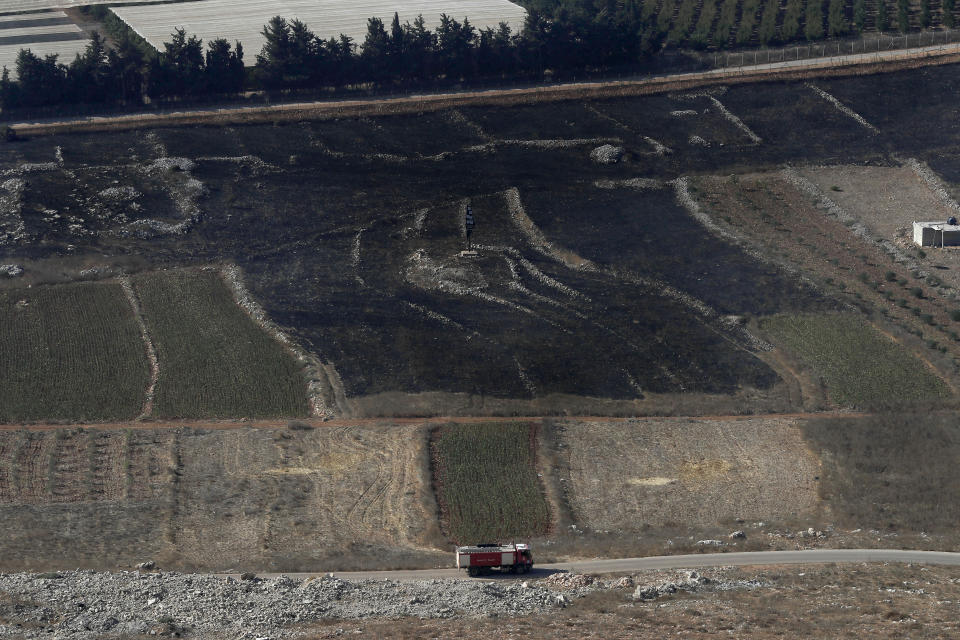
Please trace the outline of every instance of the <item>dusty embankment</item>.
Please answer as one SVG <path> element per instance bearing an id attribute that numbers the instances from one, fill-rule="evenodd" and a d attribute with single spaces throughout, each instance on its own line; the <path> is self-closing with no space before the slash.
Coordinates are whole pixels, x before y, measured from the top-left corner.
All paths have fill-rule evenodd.
<path id="1" fill-rule="evenodd" d="M 271 106 L 210 108 L 197 110 L 82 118 L 51 122 L 27 122 L 9 123 L 18 135 L 30 136 L 79 131 L 102 131 L 199 124 L 231 124 L 290 121 L 429 112 L 464 106 L 504 106 L 545 102 L 659 94 L 711 86 L 780 81 L 792 81 L 815 78 L 869 75 L 960 62 L 960 45 L 944 45 L 903 50 L 850 55 L 808 60 L 781 62 L 613 82 L 575 83 L 550 86 L 419 95 L 397 98 L 280 104 Z"/>

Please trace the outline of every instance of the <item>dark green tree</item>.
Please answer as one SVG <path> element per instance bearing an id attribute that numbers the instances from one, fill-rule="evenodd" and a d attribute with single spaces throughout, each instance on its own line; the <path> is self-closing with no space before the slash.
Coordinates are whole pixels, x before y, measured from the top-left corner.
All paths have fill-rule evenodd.
<path id="1" fill-rule="evenodd" d="M 877 28 L 879 32 L 887 31 L 890 27 L 888 8 L 887 10 L 886 0 L 877 0 Z"/>
<path id="2" fill-rule="evenodd" d="M 802 14 L 803 6 L 802 0 L 788 0 L 786 5 L 783 23 L 781 29 L 782 40 L 789 41 L 796 39 L 799 35 L 800 31 L 800 19 Z"/>
<path id="3" fill-rule="evenodd" d="M 777 19 L 780 6 L 778 2 L 767 2 L 764 6 L 762 15 L 758 31 L 758 38 L 762 45 L 769 45 L 777 40 Z"/>
<path id="4" fill-rule="evenodd" d="M 390 44 L 390 38 L 385 29 L 383 21 L 377 17 L 368 18 L 366 38 L 361 46 L 361 61 L 363 66 L 365 79 L 377 82 L 382 82 L 389 77 L 388 59 Z"/>
<path id="5" fill-rule="evenodd" d="M 19 84 L 11 80 L 8 68 L 4 64 L 0 78 L 0 109 L 11 109 L 20 106 L 20 99 Z"/>
<path id="6" fill-rule="evenodd" d="M 177 28 L 171 36 L 171 41 L 164 43 L 164 50 L 152 62 L 150 68 L 148 92 L 152 96 L 184 97 L 206 93 L 206 78 L 203 42 L 195 35 L 187 36 L 184 28 Z"/>
<path id="7" fill-rule="evenodd" d="M 124 104 L 131 103 L 142 104 L 146 81 L 147 62 L 142 49 L 137 42 L 124 35 L 117 43 L 117 46 L 108 52 L 108 65 L 115 89 L 114 99 Z"/>
<path id="8" fill-rule="evenodd" d="M 16 70 L 18 78 L 19 92 L 19 105 L 25 107 L 54 105 L 62 103 L 68 92 L 67 67 L 58 63 L 56 55 L 48 55 L 42 58 L 32 53 L 30 49 L 21 49 L 16 59 Z"/>
<path id="9" fill-rule="evenodd" d="M 898 6 L 897 25 L 900 32 L 904 33 L 908 32 L 910 28 L 909 11 L 909 0 L 898 0 Z"/>
<path id="10" fill-rule="evenodd" d="M 467 19 L 461 23 L 445 14 L 441 14 L 440 23 L 436 30 L 436 52 L 440 65 L 448 80 L 456 81 L 473 76 L 473 65 L 474 41 L 477 33 Z"/>
<path id="11" fill-rule="evenodd" d="M 823 21 L 823 0 L 808 0 L 806 9 L 804 35 L 808 41 L 815 41 L 823 38 L 824 34 Z"/>
<path id="12" fill-rule="evenodd" d="M 853 24 L 854 28 L 857 33 L 862 33 L 865 27 L 867 13 L 866 4 L 866 0 L 855 0 L 853 8 Z"/>
<path id="13" fill-rule="evenodd" d="M 930 4 L 929 0 L 921 0 L 920 17 L 920 24 L 921 28 L 926 28 L 930 26 L 931 18 L 931 13 Z"/>
<path id="14" fill-rule="evenodd" d="M 243 59 L 243 50 L 240 42 L 236 42 L 233 51 L 227 39 L 219 38 L 208 42 L 205 63 L 205 68 L 207 77 L 206 82 L 209 91 L 220 94 L 240 93 L 243 89 L 245 74 Z"/>
<path id="15" fill-rule="evenodd" d="M 845 13 L 845 0 L 829 0 L 828 19 L 828 34 L 832 37 L 840 36 L 846 34 L 849 30 L 849 25 Z"/>
<path id="16" fill-rule="evenodd" d="M 954 17 L 954 10 L 955 4 L 954 0 L 943 0 L 943 15 L 942 20 L 945 27 L 952 28 L 955 22 Z"/>
<path id="17" fill-rule="evenodd" d="M 434 77 L 434 61 L 435 37 L 433 33 L 425 27 L 425 22 L 421 13 L 414 21 L 412 25 L 407 22 L 404 26 L 404 39 L 407 49 L 407 64 L 409 76 L 421 80 L 428 80 Z"/>
<path id="18" fill-rule="evenodd" d="M 104 41 L 98 32 L 94 31 L 86 48 L 82 54 L 78 54 L 68 68 L 68 74 L 70 89 L 70 102 L 91 103 L 116 100 L 115 92 L 112 86 L 113 80 L 108 63 L 108 58 Z"/>
<path id="19" fill-rule="evenodd" d="M 290 27 L 286 20 L 280 16 L 274 16 L 264 27 L 261 33 L 264 37 L 265 41 L 260 53 L 256 57 L 256 67 L 259 80 L 267 89 L 277 89 L 285 86 L 285 79 L 288 74 L 288 68 L 292 48 Z"/>

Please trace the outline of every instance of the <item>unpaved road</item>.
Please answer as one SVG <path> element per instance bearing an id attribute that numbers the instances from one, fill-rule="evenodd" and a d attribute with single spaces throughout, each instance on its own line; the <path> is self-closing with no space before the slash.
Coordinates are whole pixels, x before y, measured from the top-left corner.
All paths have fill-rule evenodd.
<path id="1" fill-rule="evenodd" d="M 489 576 L 494 579 L 518 579 L 541 578 L 556 572 L 587 573 L 615 573 L 651 570 L 762 565 L 856 563 L 903 563 L 960 566 L 960 552 L 945 552 L 879 549 L 824 549 L 822 550 L 740 552 L 611 559 L 600 559 L 537 565 L 531 573 L 522 575 L 496 574 Z M 334 572 L 335 576 L 351 581 L 367 579 L 413 580 L 467 578 L 465 571 L 449 568 L 442 569 L 351 572 Z M 257 574 L 261 577 L 275 577 L 283 575 L 298 579 L 327 575 L 310 573 L 289 573 L 283 574 Z M 226 574 L 236 578 L 240 574 Z"/>
<path id="2" fill-rule="evenodd" d="M 872 413 L 837 411 L 791 413 L 676 416 L 576 416 L 444 416 L 410 417 L 342 418 L 328 420 L 313 418 L 288 419 L 284 418 L 249 420 L 245 419 L 203 420 L 171 420 L 88 423 L 0 423 L 0 431 L 48 431 L 61 429 L 78 430 L 121 430 L 132 429 L 147 430 L 190 429 L 225 430 L 250 428 L 265 429 L 286 429 L 290 423 L 306 424 L 316 428 L 327 428 L 364 425 L 472 423 L 485 422 L 513 422 L 540 421 L 545 419 L 616 422 L 652 419 L 663 421 L 686 421 L 690 420 L 719 421 L 743 421 L 755 419 L 867 418 L 876 415 Z M 932 413 L 953 413 L 945 410 Z"/>
<path id="3" fill-rule="evenodd" d="M 220 124 L 299 119 L 431 111 L 469 104 L 497 104 L 505 102 L 530 102 L 597 97 L 607 95 L 638 95 L 662 93 L 720 84 L 733 84 L 842 75 L 856 75 L 959 62 L 960 58 L 960 42 L 904 49 L 765 63 L 640 78 L 632 80 L 559 84 L 518 88 L 439 93 L 398 97 L 305 102 L 258 106 L 238 106 L 198 108 L 191 110 L 106 116 L 93 116 L 8 123 L 19 135 L 47 135 L 65 131 L 131 129 L 155 126 L 171 126 L 196 124 L 213 120 Z"/>

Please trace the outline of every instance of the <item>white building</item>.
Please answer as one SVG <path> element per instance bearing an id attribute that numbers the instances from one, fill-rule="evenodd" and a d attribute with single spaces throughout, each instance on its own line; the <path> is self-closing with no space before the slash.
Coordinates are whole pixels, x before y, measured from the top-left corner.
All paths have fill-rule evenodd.
<path id="1" fill-rule="evenodd" d="M 960 225 L 956 224 L 956 218 L 950 218 L 949 222 L 918 222 L 916 220 L 913 224 L 913 239 L 916 244 L 920 246 L 942 247 L 947 246 L 960 246 Z"/>

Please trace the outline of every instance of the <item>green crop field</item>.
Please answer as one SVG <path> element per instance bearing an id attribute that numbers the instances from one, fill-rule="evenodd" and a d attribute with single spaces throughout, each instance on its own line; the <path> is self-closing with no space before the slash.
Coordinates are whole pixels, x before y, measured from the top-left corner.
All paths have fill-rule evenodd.
<path id="1" fill-rule="evenodd" d="M 440 428 L 435 434 L 432 443 L 435 486 L 448 537 L 460 544 L 504 541 L 514 537 L 524 537 L 546 534 L 550 525 L 550 512 L 535 466 L 535 436 L 529 423 L 483 423 L 450 425 Z"/>
<path id="2" fill-rule="evenodd" d="M 90 283 L 1 290 L 0 298 L 0 422 L 52 420 L 96 421 L 135 418 L 140 409 L 150 379 L 146 354 L 132 310 L 119 285 Z"/>
<path id="3" fill-rule="evenodd" d="M 866 407 L 873 408 L 910 405 L 918 402 L 934 400 L 948 396 L 949 392 L 944 382 L 900 345 L 884 337 L 862 320 L 853 316 L 837 314 L 814 314 L 788 315 L 771 316 L 761 321 L 761 327 L 775 343 L 792 352 L 822 378 L 833 401 L 842 406 Z"/>
<path id="4" fill-rule="evenodd" d="M 230 292 L 216 272 L 185 269 L 150 273 L 135 277 L 134 284 L 142 303 L 144 318 L 157 349 L 160 369 L 154 408 L 155 415 L 165 417 L 261 417 L 302 416 L 308 413 L 306 382 L 298 364 L 288 352 L 250 319 L 235 302 Z"/>

